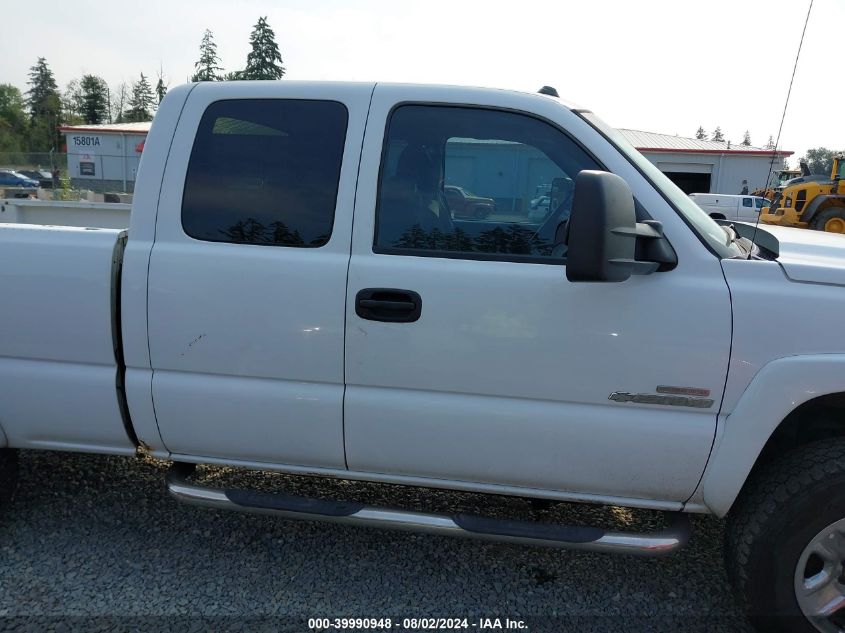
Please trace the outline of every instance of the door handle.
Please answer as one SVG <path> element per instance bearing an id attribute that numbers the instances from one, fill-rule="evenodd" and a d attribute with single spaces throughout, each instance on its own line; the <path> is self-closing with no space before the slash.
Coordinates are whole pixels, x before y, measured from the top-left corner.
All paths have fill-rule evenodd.
<path id="1" fill-rule="evenodd" d="M 357 292 L 355 306 L 356 314 L 363 319 L 378 321 L 403 323 L 416 321 L 420 318 L 422 303 L 420 295 L 416 292 L 400 289 L 378 288 L 368 288 Z"/>

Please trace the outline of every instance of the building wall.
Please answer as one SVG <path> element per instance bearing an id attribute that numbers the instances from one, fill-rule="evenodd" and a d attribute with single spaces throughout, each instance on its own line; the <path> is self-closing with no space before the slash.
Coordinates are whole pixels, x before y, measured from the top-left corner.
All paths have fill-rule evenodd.
<path id="1" fill-rule="evenodd" d="M 461 186 L 480 196 L 493 198 L 501 211 L 519 214 L 527 213 L 530 200 L 539 195 L 538 190 L 542 185 L 549 186 L 554 178 L 562 176 L 563 172 L 541 151 L 531 146 L 515 143 L 458 142 L 450 140 L 446 151 L 445 170 L 445 184 Z"/>
<path id="2" fill-rule="evenodd" d="M 147 136 L 143 134 L 125 134 L 110 132 L 65 132 L 68 160 L 68 174 L 74 185 L 99 190 L 112 190 L 116 189 L 132 191 L 141 155 L 142 143 Z"/>
<path id="3" fill-rule="evenodd" d="M 652 152 L 648 150 L 641 152 L 663 172 L 711 173 L 710 191 L 705 193 L 740 194 L 743 187 L 743 180 L 748 180 L 749 191 L 765 186 L 770 169 L 771 157 L 765 156 L 746 156 L 739 154 L 707 154 L 663 152 Z M 772 169 L 777 170 L 783 167 L 783 158 L 776 158 Z"/>

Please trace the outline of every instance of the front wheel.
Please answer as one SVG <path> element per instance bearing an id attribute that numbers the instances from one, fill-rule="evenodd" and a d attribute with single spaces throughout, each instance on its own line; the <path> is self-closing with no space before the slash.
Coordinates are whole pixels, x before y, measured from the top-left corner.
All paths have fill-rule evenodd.
<path id="1" fill-rule="evenodd" d="M 819 212 L 810 223 L 810 227 L 815 230 L 837 233 L 845 233 L 845 207 L 837 207 L 829 207 Z"/>
<path id="2" fill-rule="evenodd" d="M 725 552 L 729 575 L 755 626 L 761 631 L 837 633 L 845 630 L 845 439 L 836 438 L 817 442 L 797 449 L 754 474 L 732 509 L 728 520 Z"/>

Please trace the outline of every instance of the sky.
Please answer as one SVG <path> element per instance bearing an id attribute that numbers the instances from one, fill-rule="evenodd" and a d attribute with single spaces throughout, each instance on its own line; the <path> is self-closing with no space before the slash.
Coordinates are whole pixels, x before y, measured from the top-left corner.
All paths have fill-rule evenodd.
<path id="1" fill-rule="evenodd" d="M 266 16 L 277 37 L 288 79 L 416 82 L 485 86 L 535 91 L 544 85 L 555 86 L 563 99 L 590 108 L 613 126 L 692 137 L 700 125 L 710 134 L 719 125 L 728 140 L 738 144 L 748 129 L 753 145 L 763 145 L 777 133 L 809 0 L 603 1 L 347 0 L 146 0 L 130 4 L 84 0 L 40 0 L 36 13 L 26 2 L 7 3 L 2 12 L 6 24 L 38 24 L 33 28 L 6 29 L 0 45 L 0 83 L 11 83 L 26 91 L 29 67 L 44 56 L 61 87 L 85 73 L 100 75 L 112 86 L 135 80 L 142 71 L 155 82 L 160 69 L 170 87 L 186 82 L 193 71 L 204 29 L 212 30 L 226 71 L 244 68 L 249 35 L 259 16 Z M 779 147 L 796 152 L 791 164 L 810 147 L 845 149 L 845 128 L 838 113 L 845 100 L 845 87 L 839 63 L 845 0 L 814 0 Z"/>

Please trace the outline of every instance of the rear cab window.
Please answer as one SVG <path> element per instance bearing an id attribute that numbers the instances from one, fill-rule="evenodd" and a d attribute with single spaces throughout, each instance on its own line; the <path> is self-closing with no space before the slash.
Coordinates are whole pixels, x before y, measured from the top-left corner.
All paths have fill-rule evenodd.
<path id="1" fill-rule="evenodd" d="M 311 248 L 323 246 L 331 238 L 348 118 L 346 106 L 334 101 L 283 99 L 235 99 L 213 102 L 204 112 L 195 139 L 188 164 L 181 210 L 182 227 L 186 234 L 198 240 L 262 245 Z"/>

